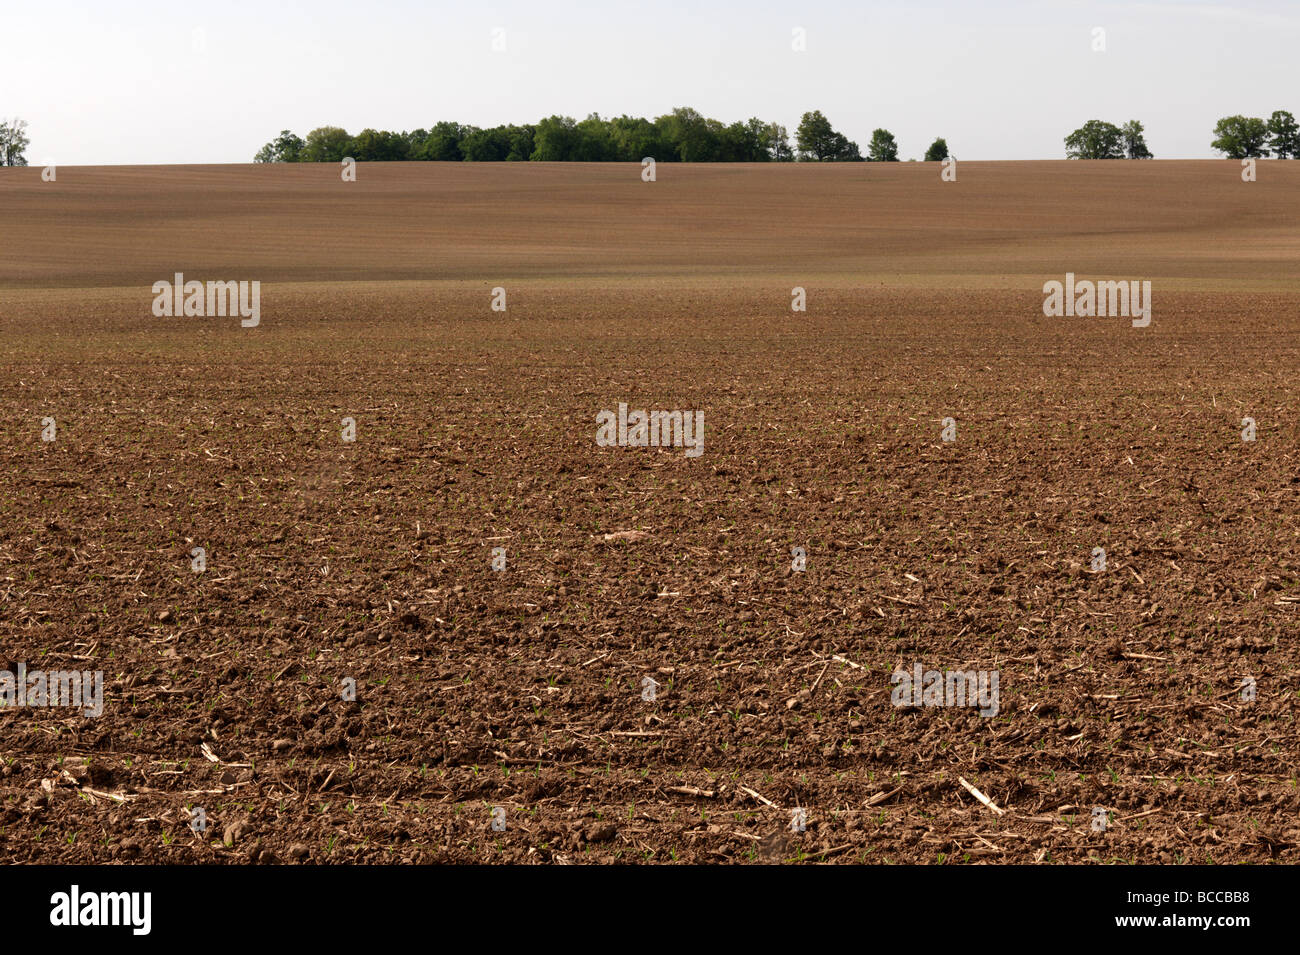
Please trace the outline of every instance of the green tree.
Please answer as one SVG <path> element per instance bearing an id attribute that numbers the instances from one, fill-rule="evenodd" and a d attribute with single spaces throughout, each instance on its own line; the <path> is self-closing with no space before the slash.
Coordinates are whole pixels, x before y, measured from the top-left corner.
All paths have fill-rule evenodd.
<path id="1" fill-rule="evenodd" d="M 756 162 L 755 156 L 760 151 L 757 137 L 752 132 L 745 122 L 738 121 L 723 128 L 719 160 L 726 162 Z"/>
<path id="2" fill-rule="evenodd" d="M 769 124 L 758 118 L 752 118 L 743 122 L 739 121 L 728 126 L 721 133 L 722 147 L 718 156 L 719 161 L 736 162 L 768 162 L 774 160 L 773 149 L 774 124 Z M 781 136 L 785 136 L 783 128 L 778 127 Z"/>
<path id="3" fill-rule="evenodd" d="M 254 158 L 254 162 L 262 163 L 279 162 L 299 162 L 304 141 L 289 130 L 282 130 L 277 138 L 263 146 Z"/>
<path id="4" fill-rule="evenodd" d="M 889 131 L 882 128 L 878 128 L 873 131 L 872 138 L 868 147 L 868 160 L 875 162 L 898 162 L 898 147 L 894 136 Z"/>
<path id="5" fill-rule="evenodd" d="M 699 158 L 691 161 L 711 162 L 728 161 L 724 158 L 726 127 L 716 119 L 706 118 L 704 125 L 704 131 L 700 141 Z"/>
<path id="6" fill-rule="evenodd" d="M 617 160 L 627 162 L 637 162 L 646 157 L 661 159 L 666 158 L 669 148 L 663 139 L 659 128 L 652 122 L 644 118 L 624 116 L 609 120 L 608 124 Z"/>
<path id="7" fill-rule="evenodd" d="M 585 119 L 575 124 L 576 138 L 573 157 L 574 161 L 593 162 L 603 162 L 616 160 L 618 152 L 618 147 L 609 124 L 596 113 L 592 113 Z"/>
<path id="8" fill-rule="evenodd" d="M 743 138 L 748 150 L 748 155 L 745 161 L 756 162 L 768 162 L 773 159 L 769 141 L 769 124 L 756 117 L 752 117 L 743 124 L 745 132 Z"/>
<path id="9" fill-rule="evenodd" d="M 509 151 L 506 156 L 506 161 L 529 161 L 534 149 L 534 127 L 530 125 L 507 127 L 507 135 L 510 147 Z"/>
<path id="10" fill-rule="evenodd" d="M 467 135 L 468 129 L 455 122 L 444 121 L 436 124 L 414 151 L 413 158 L 428 161 L 462 161 L 465 157 L 460 145 L 463 138 Z"/>
<path id="11" fill-rule="evenodd" d="M 27 166 L 25 151 L 30 142 L 25 132 L 28 125 L 25 120 L 15 119 L 11 121 L 0 123 L 0 165 L 9 166 Z"/>
<path id="12" fill-rule="evenodd" d="M 503 125 L 489 129 L 467 128 L 460 142 L 460 149 L 466 161 L 528 161 L 534 152 L 534 126 Z"/>
<path id="13" fill-rule="evenodd" d="M 575 120 L 569 117 L 552 116 L 538 122 L 534 135 L 534 149 L 530 159 L 534 161 L 558 162 L 572 160 L 577 148 L 579 137 Z"/>
<path id="14" fill-rule="evenodd" d="M 862 161 L 863 158 L 856 143 L 847 139 L 844 135 L 837 132 L 834 138 L 832 161 L 850 161 L 855 162 Z"/>
<path id="15" fill-rule="evenodd" d="M 860 161 L 861 157 L 857 144 L 849 140 L 842 134 L 834 130 L 829 121 L 820 111 L 804 113 L 796 133 L 796 140 L 800 159 L 806 161 Z"/>
<path id="16" fill-rule="evenodd" d="M 381 162 L 402 161 L 409 158 L 409 144 L 404 134 L 367 128 L 352 138 L 346 147 L 344 155 L 350 156 L 358 161 Z"/>
<path id="17" fill-rule="evenodd" d="M 1136 120 L 1130 120 L 1121 127 L 1121 134 L 1123 142 L 1123 147 L 1126 158 L 1131 159 L 1149 159 L 1154 158 L 1145 141 L 1143 124 Z"/>
<path id="18" fill-rule="evenodd" d="M 402 134 L 407 142 L 407 154 L 409 159 L 416 160 L 425 158 L 421 154 L 422 147 L 429 134 L 428 130 L 419 128 Z"/>
<path id="19" fill-rule="evenodd" d="M 931 162 L 942 161 L 949 158 L 949 151 L 945 138 L 937 138 L 927 150 L 924 157 L 924 161 Z"/>
<path id="20" fill-rule="evenodd" d="M 300 153 L 301 161 L 310 162 L 339 162 L 348 155 L 347 151 L 352 137 L 343 129 L 339 127 L 326 126 L 314 129 L 308 133 L 303 147 Z"/>
<path id="21" fill-rule="evenodd" d="M 789 141 L 789 136 L 785 126 L 775 123 L 768 123 L 764 132 L 763 141 L 771 159 L 776 162 L 789 162 L 795 160 L 794 152 Z"/>
<path id="22" fill-rule="evenodd" d="M 482 162 L 504 161 L 511 151 L 510 138 L 505 126 L 488 129 L 473 128 L 461 141 L 460 145 L 465 161 Z"/>
<path id="23" fill-rule="evenodd" d="M 721 136 L 724 128 L 715 120 L 708 120 L 697 111 L 687 107 L 676 107 L 671 113 L 657 118 L 655 123 L 665 144 L 674 155 L 664 157 L 670 159 L 674 158 L 684 162 L 705 162 L 716 161 L 722 149 Z"/>
<path id="24" fill-rule="evenodd" d="M 1124 157 L 1124 139 L 1122 131 L 1112 124 L 1098 120 L 1091 120 L 1065 137 L 1066 154 L 1068 159 L 1119 159 Z"/>
<path id="25" fill-rule="evenodd" d="M 805 112 L 796 131 L 796 143 L 800 160 L 824 161 L 832 156 L 837 146 L 835 138 L 837 134 L 829 121 L 819 109 L 809 112 Z"/>
<path id="26" fill-rule="evenodd" d="M 1213 148 L 1226 154 L 1227 158 L 1235 159 L 1252 158 L 1265 158 L 1269 156 L 1269 151 L 1266 147 L 1269 131 L 1268 125 L 1263 119 L 1238 115 L 1221 118 L 1217 123 L 1215 129 L 1216 138 L 1211 144 Z"/>
<path id="27" fill-rule="evenodd" d="M 1268 122 L 1268 127 L 1271 138 L 1269 144 L 1272 153 L 1279 159 L 1293 159 L 1300 158 L 1300 129 L 1295 118 L 1289 111 L 1274 111 Z"/>

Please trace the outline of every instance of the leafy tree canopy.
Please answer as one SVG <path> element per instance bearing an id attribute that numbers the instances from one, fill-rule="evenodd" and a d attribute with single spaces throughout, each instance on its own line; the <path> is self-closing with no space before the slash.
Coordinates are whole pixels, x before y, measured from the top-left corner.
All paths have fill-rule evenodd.
<path id="1" fill-rule="evenodd" d="M 25 151 L 30 142 L 25 132 L 28 125 L 25 120 L 15 119 L 7 122 L 0 122 L 0 165 L 9 166 L 27 166 Z"/>
<path id="2" fill-rule="evenodd" d="M 929 162 L 942 161 L 949 158 L 949 151 L 945 138 L 937 138 L 927 150 L 924 157 L 924 161 Z"/>
<path id="3" fill-rule="evenodd" d="M 324 126 L 310 131 L 300 152 L 300 161 L 311 162 L 339 162 L 348 155 L 347 149 L 351 142 L 352 137 L 341 127 Z"/>
<path id="4" fill-rule="evenodd" d="M 1293 159 L 1300 158 L 1300 129 L 1295 118 L 1290 112 L 1280 110 L 1273 113 L 1267 124 L 1270 135 L 1269 147 L 1274 156 L 1280 159 Z"/>
<path id="5" fill-rule="evenodd" d="M 875 162 L 898 162 L 898 146 L 892 133 L 882 128 L 877 128 L 873 132 L 868 148 L 868 160 Z"/>
<path id="6" fill-rule="evenodd" d="M 1238 115 L 1219 119 L 1214 131 L 1216 137 L 1210 145 L 1232 159 L 1255 158 L 1267 158 L 1270 150 L 1266 148 L 1269 136 L 1269 126 L 1263 119 Z"/>
<path id="7" fill-rule="evenodd" d="M 1069 159 L 1119 159 L 1124 157 L 1124 137 L 1122 131 L 1113 124 L 1098 120 L 1091 120 L 1065 137 L 1066 154 Z"/>

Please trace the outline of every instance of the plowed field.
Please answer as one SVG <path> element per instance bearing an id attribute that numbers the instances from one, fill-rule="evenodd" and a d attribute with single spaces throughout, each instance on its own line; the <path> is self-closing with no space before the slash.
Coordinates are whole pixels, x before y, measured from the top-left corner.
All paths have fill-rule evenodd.
<path id="1" fill-rule="evenodd" d="M 20 862 L 712 862 L 1019 863 L 1294 862 L 1300 859 L 1297 722 L 1300 604 L 1300 162 L 1262 162 L 1253 184 L 1230 162 L 963 163 L 953 183 L 933 164 L 660 166 L 652 183 L 634 165 L 364 164 L 350 183 L 332 166 L 121 167 L 0 170 L 0 671 L 103 671 L 102 711 L 0 703 L 0 858 Z M 1045 317 L 1043 283 L 1081 279 L 1152 282 L 1150 327 L 1119 317 Z M 153 282 L 261 281 L 259 325 L 228 316 L 155 317 Z M 597 416 L 620 407 L 702 414 L 704 450 L 598 444 Z M 998 674 L 997 707 L 893 705 L 891 673 L 927 669 Z"/>

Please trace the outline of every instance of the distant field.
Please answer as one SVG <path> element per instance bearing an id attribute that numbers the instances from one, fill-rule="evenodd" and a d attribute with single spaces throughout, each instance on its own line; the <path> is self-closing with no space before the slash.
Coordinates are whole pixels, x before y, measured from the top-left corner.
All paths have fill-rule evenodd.
<path id="1" fill-rule="evenodd" d="M 1300 858 L 1295 629 L 1300 607 L 1300 408 L 1300 162 L 1261 162 L 1253 184 L 1233 161 L 960 163 L 957 182 L 941 183 L 937 164 L 660 165 L 651 184 L 630 164 L 367 164 L 346 184 L 335 165 L 63 168 L 46 184 L 37 168 L 0 170 L 0 669 L 104 670 L 104 715 L 0 706 L 0 845 L 12 861 L 386 861 L 1293 862 Z M 260 325 L 243 329 L 237 317 L 155 318 L 151 285 L 179 272 L 188 279 L 262 282 Z M 999 711 L 891 705 L 891 674 L 915 666 L 999 673 Z M 1152 282 L 1152 319 L 1043 316 L 1043 285 L 1065 277 Z M 705 449 L 599 447 L 597 414 L 619 407 L 702 411 Z M 999 816 L 968 794 L 960 776 L 1007 812 Z M 191 833 L 189 807 L 205 808 L 208 832 Z M 806 289 L 807 312 L 791 311 L 793 287 Z"/>
<path id="2" fill-rule="evenodd" d="M 617 164 L 476 164 L 406 163 L 362 165 L 356 182 L 344 183 L 336 165 L 61 168 L 56 183 L 42 183 L 39 168 L 0 170 L 0 223 L 7 247 L 0 265 L 0 287 L 139 286 L 184 267 L 250 275 L 264 282 L 625 278 L 631 280 L 668 277 L 783 281 L 808 275 L 962 287 L 1040 288 L 1043 273 L 1130 272 L 1175 285 L 1296 290 L 1300 260 L 1300 163 L 1261 161 L 1258 182 L 1242 183 L 1238 164 L 1228 161 L 960 163 L 957 183 L 941 183 L 938 164 L 659 165 L 657 183 L 641 182 L 640 167 Z"/>

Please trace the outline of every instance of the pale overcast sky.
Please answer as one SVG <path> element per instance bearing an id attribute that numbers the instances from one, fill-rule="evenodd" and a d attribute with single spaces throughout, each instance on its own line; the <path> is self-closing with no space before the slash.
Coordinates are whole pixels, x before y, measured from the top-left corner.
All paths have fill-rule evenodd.
<path id="1" fill-rule="evenodd" d="M 725 122 L 756 116 L 794 128 L 804 111 L 820 108 L 837 128 L 865 148 L 873 128 L 883 126 L 897 135 L 901 158 L 919 158 L 935 136 L 944 136 L 958 159 L 1064 159 L 1062 137 L 1088 119 L 1141 120 L 1156 158 L 1209 158 L 1216 119 L 1235 113 L 1267 117 L 1276 108 L 1300 114 L 1300 0 L 1157 0 L 1111 3 L 1088 0 L 707 0 L 444 2 L 440 0 L 254 0 L 205 4 L 132 0 L 103 4 L 0 1 L 6 53 L 0 59 L 0 115 L 28 120 L 30 164 L 243 163 L 284 127 L 303 135 L 317 125 L 404 130 L 449 120 L 481 126 L 534 121 L 548 115 L 658 115 L 684 104 Z M 806 52 L 791 49 L 794 28 L 806 30 Z M 1095 27 L 1105 30 L 1105 52 L 1093 52 Z M 495 29 L 504 30 L 505 52 L 492 50 Z"/>

